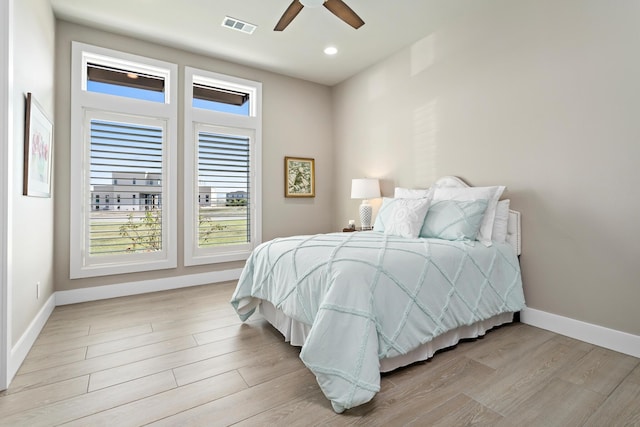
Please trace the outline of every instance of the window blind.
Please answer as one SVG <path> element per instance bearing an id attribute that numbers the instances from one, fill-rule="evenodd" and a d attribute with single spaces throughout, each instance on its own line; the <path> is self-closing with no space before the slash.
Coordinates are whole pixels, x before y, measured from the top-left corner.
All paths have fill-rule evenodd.
<path id="1" fill-rule="evenodd" d="M 198 231 L 198 247 L 208 247 L 249 243 L 251 239 L 250 196 L 250 138 L 243 136 L 225 135 L 216 133 L 200 131 L 197 135 L 198 147 Z"/>
<path id="2" fill-rule="evenodd" d="M 135 123 L 92 119 L 90 123 L 90 175 L 91 193 L 88 203 L 90 214 L 88 235 L 91 255 L 99 255 L 152 252 L 162 250 L 163 160 L 164 132 L 162 127 Z"/>

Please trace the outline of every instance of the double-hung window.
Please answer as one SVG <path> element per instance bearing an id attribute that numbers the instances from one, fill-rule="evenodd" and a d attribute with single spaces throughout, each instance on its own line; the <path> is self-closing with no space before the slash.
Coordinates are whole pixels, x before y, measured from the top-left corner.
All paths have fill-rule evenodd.
<path id="1" fill-rule="evenodd" d="M 184 237 L 185 243 L 185 265 L 193 265 L 246 259 L 261 238 L 261 186 L 260 179 L 261 153 L 261 83 L 185 67 L 185 139 L 185 185 L 184 189 L 185 205 Z"/>
<path id="2" fill-rule="evenodd" d="M 176 187 L 177 97 L 177 65 L 74 42 L 72 48 L 71 129 L 71 195 L 70 271 L 73 278 L 125 273 L 177 267 L 176 213 L 177 209 Z"/>

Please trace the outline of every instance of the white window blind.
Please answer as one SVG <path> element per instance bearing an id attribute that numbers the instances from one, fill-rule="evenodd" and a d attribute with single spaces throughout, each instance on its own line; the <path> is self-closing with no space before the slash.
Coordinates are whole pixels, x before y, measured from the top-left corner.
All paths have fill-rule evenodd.
<path id="1" fill-rule="evenodd" d="M 250 138 L 244 136 L 226 135 L 203 131 L 198 131 L 198 190 L 200 195 L 205 195 L 204 199 L 200 197 L 199 205 L 198 242 L 198 247 L 211 247 L 229 245 L 244 244 L 251 241 L 251 213 L 250 162 Z"/>
<path id="2" fill-rule="evenodd" d="M 164 131 L 162 126 L 130 122 L 91 119 L 90 124 L 90 179 L 93 204 L 91 210 L 87 233 L 89 237 L 91 255 L 108 255 L 159 251 L 163 248 L 162 231 L 162 212 L 163 190 L 162 186 Z"/>

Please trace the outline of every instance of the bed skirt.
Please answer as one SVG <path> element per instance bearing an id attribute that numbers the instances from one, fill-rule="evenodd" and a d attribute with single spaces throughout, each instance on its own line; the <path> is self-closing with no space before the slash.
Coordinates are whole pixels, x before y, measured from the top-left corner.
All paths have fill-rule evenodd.
<path id="1" fill-rule="evenodd" d="M 492 317 L 486 320 L 478 322 L 468 326 L 463 326 L 445 333 L 436 337 L 431 341 L 426 343 L 404 355 L 380 360 L 380 372 L 387 372 L 420 361 L 428 360 L 439 350 L 454 346 L 461 340 L 475 338 L 482 336 L 489 330 L 497 326 L 513 321 L 514 312 L 507 312 Z M 262 300 L 259 309 L 263 317 L 283 335 L 286 342 L 290 342 L 291 345 L 301 347 L 304 343 L 311 327 L 290 318 L 268 301 Z"/>

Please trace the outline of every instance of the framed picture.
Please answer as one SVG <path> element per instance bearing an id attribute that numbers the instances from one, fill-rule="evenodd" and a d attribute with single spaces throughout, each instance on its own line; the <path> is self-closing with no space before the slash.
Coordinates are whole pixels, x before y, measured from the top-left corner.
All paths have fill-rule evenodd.
<path id="1" fill-rule="evenodd" d="M 308 158 L 285 157 L 285 197 L 315 197 L 315 170 L 314 159 Z"/>
<path id="2" fill-rule="evenodd" d="M 52 123 L 45 114 L 43 109 L 36 101 L 30 92 L 26 94 L 26 109 L 24 155 L 23 188 L 23 194 L 28 196 L 45 197 L 50 197 L 51 193 L 51 179 L 52 169 L 53 127 Z"/>

